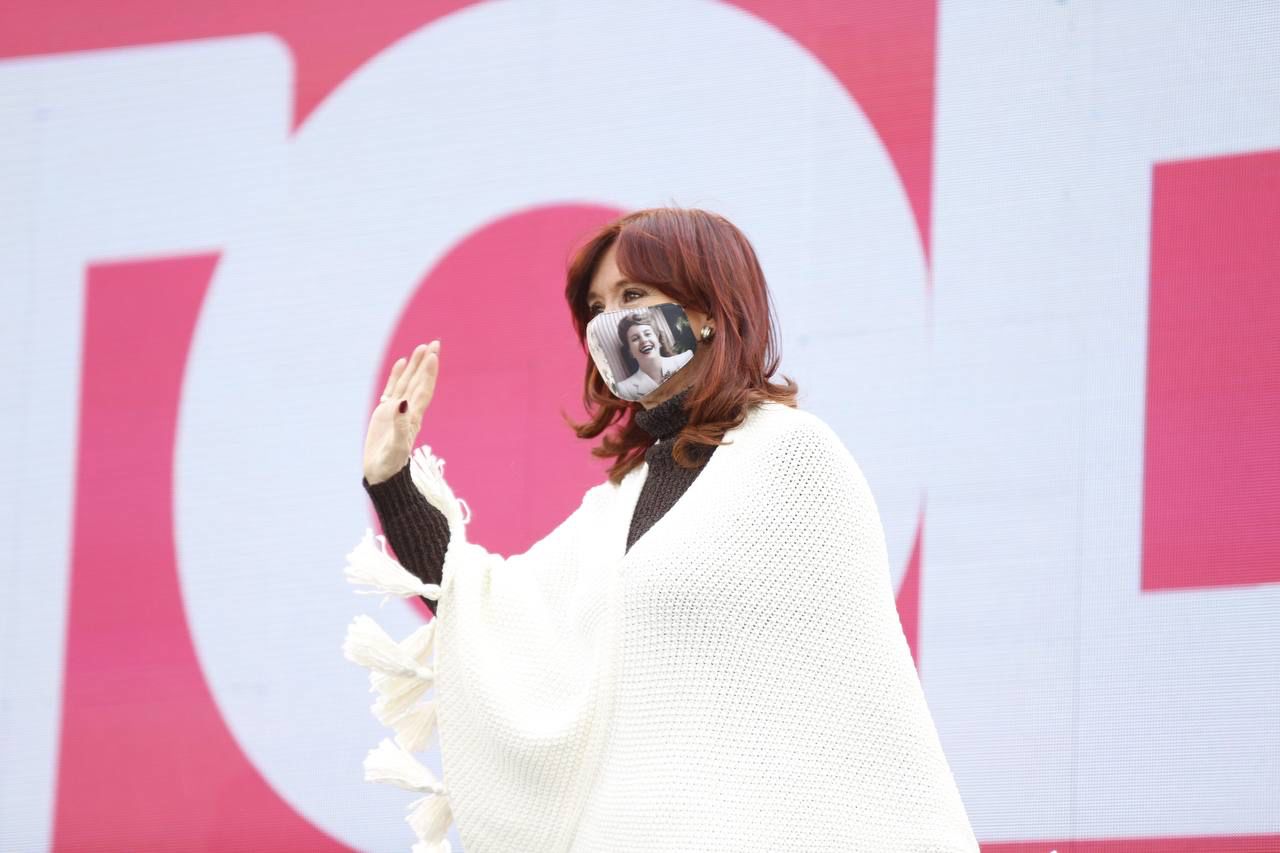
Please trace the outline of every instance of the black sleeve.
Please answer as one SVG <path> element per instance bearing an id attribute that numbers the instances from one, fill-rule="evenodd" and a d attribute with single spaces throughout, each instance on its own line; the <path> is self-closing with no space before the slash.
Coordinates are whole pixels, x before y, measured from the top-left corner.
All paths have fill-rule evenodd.
<path id="1" fill-rule="evenodd" d="M 442 568 L 450 536 L 447 520 L 442 512 L 428 502 L 426 498 L 412 482 L 410 462 L 396 474 L 387 480 L 372 485 L 363 477 L 362 483 L 373 504 L 390 547 L 401 564 L 425 583 L 440 584 L 442 577 Z M 433 614 L 437 611 L 435 602 L 423 597 L 424 601 Z"/>

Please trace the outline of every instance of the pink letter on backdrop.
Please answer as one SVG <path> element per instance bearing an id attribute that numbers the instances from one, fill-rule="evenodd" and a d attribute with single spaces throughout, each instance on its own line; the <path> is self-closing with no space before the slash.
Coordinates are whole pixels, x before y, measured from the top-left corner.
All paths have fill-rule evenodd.
<path id="1" fill-rule="evenodd" d="M 53 849 L 136 850 L 347 850 L 293 811 L 262 778 L 230 734 L 204 680 L 187 627 L 176 569 L 172 508 L 172 474 L 177 410 L 190 340 L 218 256 L 207 255 L 90 266 L 87 275 L 71 580 Z"/>
<path id="2" fill-rule="evenodd" d="M 1280 151 L 1159 164 L 1154 169 L 1151 253 L 1142 557 L 1142 587 L 1145 591 L 1280 582 L 1280 519 L 1275 516 L 1275 493 L 1280 487 L 1280 296 L 1275 275 L 1280 268 L 1280 243 L 1274 230 L 1280 218 Z"/>

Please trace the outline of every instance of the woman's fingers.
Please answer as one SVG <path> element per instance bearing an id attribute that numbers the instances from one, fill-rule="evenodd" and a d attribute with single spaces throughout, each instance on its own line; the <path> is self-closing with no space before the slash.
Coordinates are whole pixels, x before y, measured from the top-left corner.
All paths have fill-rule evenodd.
<path id="1" fill-rule="evenodd" d="M 438 341 L 433 341 L 429 347 L 421 369 L 410 390 L 412 397 L 410 403 L 411 408 L 416 412 L 419 418 L 433 397 L 439 370 L 439 353 L 440 345 Z"/>
<path id="2" fill-rule="evenodd" d="M 426 351 L 426 344 L 415 347 L 410 357 L 407 366 L 398 378 L 391 396 L 397 401 L 406 397 L 406 391 L 410 386 L 414 373 L 418 368 Z"/>
<path id="3" fill-rule="evenodd" d="M 418 420 L 432 398 L 439 367 L 439 340 L 418 345 L 407 359 L 402 357 L 394 363 L 382 393 L 396 403 L 402 399 L 408 399 L 413 419 Z"/>
<path id="4" fill-rule="evenodd" d="M 407 363 L 406 359 L 402 357 L 393 364 L 386 383 L 382 392 L 382 396 L 390 396 L 393 392 L 397 381 L 404 370 Z"/>
<path id="5" fill-rule="evenodd" d="M 425 366 L 425 362 L 429 352 L 428 345 L 422 344 L 414 349 L 412 367 L 407 373 L 405 385 L 397 399 L 406 399 L 410 401 L 412 407 L 412 398 L 415 392 L 414 390 L 419 383 Z"/>

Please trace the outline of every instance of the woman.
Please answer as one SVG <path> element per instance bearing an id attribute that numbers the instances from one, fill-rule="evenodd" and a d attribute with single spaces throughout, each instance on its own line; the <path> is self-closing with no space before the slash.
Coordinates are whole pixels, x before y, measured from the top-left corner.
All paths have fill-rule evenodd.
<path id="1" fill-rule="evenodd" d="M 573 258 L 565 293 L 580 338 L 638 307 L 680 312 L 697 340 L 691 359 L 634 403 L 611 394 L 594 347 L 586 365 L 584 400 L 590 417 L 575 429 L 581 438 L 603 438 L 593 454 L 612 460 L 608 479 L 590 489 L 567 520 L 523 554 L 504 558 L 466 541 L 465 517 L 427 446 L 410 453 L 440 370 L 439 341 L 394 364 L 366 437 L 364 483 L 403 568 L 380 588 L 435 600 L 430 639 L 407 639 L 402 647 L 434 651 L 434 669 L 412 662 L 397 665 L 435 687 L 435 701 L 421 707 L 418 735 L 438 720 L 443 782 L 384 742 L 366 778 L 390 780 L 425 793 L 409 820 L 430 850 L 454 819 L 467 851 L 649 851 L 684 850 L 977 851 L 978 847 L 936 733 L 894 604 L 883 530 L 873 497 L 856 462 L 823 421 L 795 407 L 796 384 L 772 379 L 779 361 L 765 278 L 747 239 L 727 219 L 705 211 L 663 208 L 635 212 L 603 227 Z M 365 539 L 347 570 L 366 582 L 390 561 Z M 419 749 L 408 723 L 389 712 L 379 716 Z"/>
<path id="2" fill-rule="evenodd" d="M 622 343 L 623 360 L 632 374 L 617 383 L 614 392 L 625 400 L 639 401 L 692 359 L 693 351 L 689 349 L 674 355 L 672 346 L 658 330 L 651 312 L 642 310 L 626 313 L 619 322 L 617 328 L 619 339 Z"/>

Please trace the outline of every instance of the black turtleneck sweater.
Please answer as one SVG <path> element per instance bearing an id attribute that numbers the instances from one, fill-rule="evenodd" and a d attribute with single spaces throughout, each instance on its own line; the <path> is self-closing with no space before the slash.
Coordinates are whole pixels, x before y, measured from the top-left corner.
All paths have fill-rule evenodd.
<path id="1" fill-rule="evenodd" d="M 388 480 L 372 485 L 362 477 L 363 487 L 369 495 L 389 544 L 402 565 L 426 583 L 440 583 L 444 558 L 450 535 L 444 514 L 430 504 L 412 482 L 410 464 L 406 465 Z M 697 468 L 684 468 L 675 461 L 672 452 L 675 437 L 687 422 L 687 389 L 651 409 L 636 410 L 634 422 L 656 440 L 644 453 L 648 469 L 631 521 L 626 544 L 627 550 L 668 511 L 702 471 L 714 448 L 693 448 L 699 463 Z M 435 602 L 423 598 L 429 608 L 435 613 Z"/>

